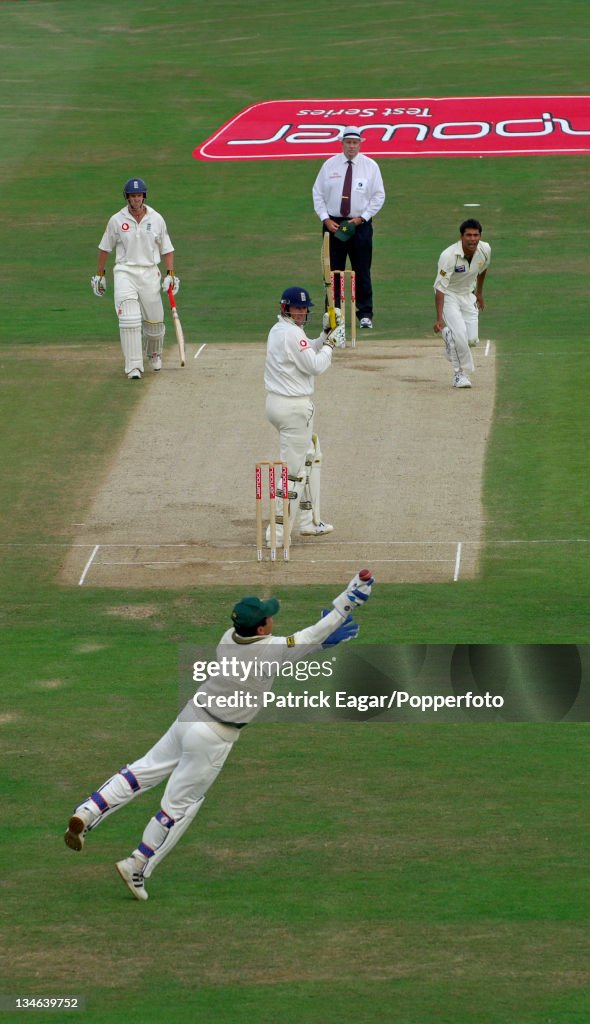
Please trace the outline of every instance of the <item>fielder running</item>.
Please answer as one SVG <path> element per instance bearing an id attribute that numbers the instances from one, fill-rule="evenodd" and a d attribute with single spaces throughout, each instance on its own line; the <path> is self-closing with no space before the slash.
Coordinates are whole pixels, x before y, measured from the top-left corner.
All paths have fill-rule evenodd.
<path id="1" fill-rule="evenodd" d="M 444 342 L 446 355 L 453 367 L 453 388 L 470 388 L 472 383 L 467 375 L 475 369 L 470 348 L 479 344 L 478 329 L 479 312 L 484 309 L 483 289 L 484 281 L 491 258 L 491 246 L 481 240 L 482 226 L 478 220 L 470 218 L 460 225 L 460 240 L 443 251 L 439 259 L 437 275 L 434 283 L 436 316 L 434 331 L 441 334 Z"/>
<path id="2" fill-rule="evenodd" d="M 365 569 L 355 576 L 344 591 L 333 600 L 333 610 L 324 610 L 323 617 L 314 624 L 289 636 L 272 636 L 273 618 L 279 610 L 279 601 L 273 597 L 263 602 L 256 597 L 244 597 L 234 608 L 231 615 L 233 626 L 224 633 L 216 652 L 215 672 L 210 669 L 206 679 L 169 729 L 144 756 L 122 768 L 78 806 L 70 819 L 64 838 L 69 849 L 81 851 L 86 835 L 108 816 L 143 792 L 168 779 L 160 808 L 147 824 L 140 842 L 130 855 L 117 863 L 116 867 L 123 881 L 137 900 L 148 900 L 145 881 L 176 844 L 202 806 L 206 793 L 216 779 L 243 727 L 254 719 L 263 705 L 263 695 L 271 690 L 283 664 L 296 661 L 321 648 L 328 648 L 357 637 L 359 628 L 350 614 L 370 598 L 374 578 Z"/>
<path id="3" fill-rule="evenodd" d="M 338 327 L 330 333 L 328 313 L 324 314 L 322 334 L 315 340 L 308 339 L 303 327 L 314 304 L 305 288 L 291 287 L 284 291 L 280 301 L 280 313 L 268 336 L 264 380 L 266 391 L 266 416 L 280 434 L 280 460 L 287 464 L 289 477 L 289 540 L 297 518 L 302 536 L 319 536 L 333 531 L 333 526 L 323 521 L 320 512 L 320 480 L 321 454 L 318 436 L 313 431 L 315 405 L 312 400 L 315 377 L 324 373 L 331 366 L 333 347 L 343 347 L 345 340 L 341 312 L 337 310 Z M 277 505 L 277 545 L 283 545 L 282 499 Z M 269 528 L 267 532 L 267 543 L 271 543 Z"/>
<path id="4" fill-rule="evenodd" d="M 163 307 L 159 284 L 166 293 L 172 285 L 173 295 L 177 294 L 181 282 L 174 274 L 174 251 L 164 219 L 153 208 L 146 205 L 147 186 L 141 178 L 126 181 L 123 192 L 127 204 L 110 218 L 99 246 L 97 274 L 90 279 L 93 292 L 99 298 L 106 293 L 105 267 L 108 255 L 116 249 L 116 260 L 114 271 L 114 301 L 119 323 L 121 345 L 125 361 L 125 372 L 129 380 L 141 379 L 144 369 L 144 354 L 149 358 L 153 370 L 158 371 L 162 368 L 162 354 L 165 331 Z M 163 282 L 158 267 L 163 257 L 167 272 Z"/>

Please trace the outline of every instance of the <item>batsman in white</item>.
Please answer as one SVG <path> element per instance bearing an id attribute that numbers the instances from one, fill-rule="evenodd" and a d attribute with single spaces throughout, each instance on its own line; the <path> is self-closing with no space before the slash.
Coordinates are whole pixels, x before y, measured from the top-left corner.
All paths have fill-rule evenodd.
<path id="1" fill-rule="evenodd" d="M 289 531 L 290 537 L 296 520 L 302 536 L 319 536 L 333 531 L 333 526 L 322 520 L 320 510 L 320 473 L 322 456 L 318 437 L 313 430 L 315 408 L 313 398 L 315 377 L 324 373 L 331 365 L 333 348 L 346 345 L 341 310 L 336 311 L 337 327 L 331 332 L 327 312 L 323 317 L 323 331 L 316 340 L 308 339 L 304 328 L 313 304 L 306 288 L 290 287 L 282 293 L 277 321 L 268 334 L 264 380 L 266 391 L 266 416 L 280 434 L 280 460 L 287 464 L 289 477 Z M 283 544 L 283 519 L 281 503 L 277 503 L 279 510 L 277 517 L 277 545 Z M 271 540 L 267 529 L 267 544 Z"/>
<path id="2" fill-rule="evenodd" d="M 470 217 L 460 225 L 460 239 L 443 251 L 439 258 L 437 275 L 434 283 L 436 316 L 434 331 L 441 334 L 444 342 L 446 355 L 453 367 L 453 388 L 471 388 L 469 374 L 475 369 L 470 349 L 479 343 L 478 330 L 479 312 L 484 309 L 483 285 L 491 259 L 491 248 L 489 244 L 481 240 L 482 226 L 478 220 Z"/>
<path id="3" fill-rule="evenodd" d="M 166 293 L 171 285 L 175 296 L 179 289 L 180 281 L 174 274 L 174 250 L 163 217 L 144 202 L 147 196 L 147 186 L 141 178 L 131 178 L 125 184 L 123 190 L 126 205 L 110 218 L 99 246 L 97 273 L 90 279 L 93 292 L 99 298 L 106 293 L 105 269 L 108 255 L 115 249 L 114 286 L 114 300 L 119 323 L 121 345 L 125 361 L 125 372 L 129 380 L 141 379 L 144 369 L 144 354 L 149 358 L 153 370 L 161 370 L 165 330 L 163 306 L 159 286 Z M 161 258 L 165 259 L 166 275 L 163 281 L 158 267 Z"/>
<path id="4" fill-rule="evenodd" d="M 145 881 L 182 836 L 201 807 L 207 792 L 217 777 L 243 727 L 254 719 L 263 705 L 263 695 L 271 689 L 283 663 L 297 661 L 320 648 L 329 648 L 358 636 L 359 626 L 352 619 L 352 612 L 363 605 L 370 597 L 374 580 L 368 569 L 360 571 L 316 623 L 287 637 L 273 635 L 273 617 L 279 610 L 279 601 L 273 598 L 263 601 L 254 596 L 245 597 L 235 605 L 231 614 L 233 626 L 224 633 L 217 648 L 215 670 L 209 669 L 207 677 L 170 728 L 144 756 L 122 768 L 75 808 L 64 837 L 67 846 L 76 852 L 82 849 L 86 835 L 111 814 L 145 791 L 168 779 L 160 808 L 148 822 L 141 840 L 131 854 L 116 865 L 119 874 L 136 899 L 148 900 Z"/>

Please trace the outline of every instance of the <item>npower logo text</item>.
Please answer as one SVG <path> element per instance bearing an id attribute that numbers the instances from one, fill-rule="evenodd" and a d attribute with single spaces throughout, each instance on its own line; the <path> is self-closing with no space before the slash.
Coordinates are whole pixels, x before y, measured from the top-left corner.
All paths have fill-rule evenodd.
<path id="1" fill-rule="evenodd" d="M 504 96 L 499 97 L 463 97 L 362 100 L 299 100 L 271 101 L 254 104 L 239 113 L 193 151 L 195 159 L 218 160 L 324 158 L 340 151 L 341 133 L 347 125 L 353 124 L 361 129 L 364 153 L 379 157 L 536 155 L 590 153 L 590 96 Z"/>

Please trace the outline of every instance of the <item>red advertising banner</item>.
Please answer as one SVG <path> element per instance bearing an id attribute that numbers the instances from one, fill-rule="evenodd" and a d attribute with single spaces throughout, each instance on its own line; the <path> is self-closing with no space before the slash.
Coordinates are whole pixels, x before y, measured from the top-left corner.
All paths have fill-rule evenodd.
<path id="1" fill-rule="evenodd" d="M 590 152 L 590 96 L 498 96 L 494 97 L 465 97 L 341 100 L 277 100 L 258 103 L 244 109 L 192 152 L 196 160 L 237 160 L 326 158 L 341 150 L 341 133 L 346 126 L 353 125 L 361 129 L 364 153 L 376 157 L 438 157 L 570 154 Z"/>

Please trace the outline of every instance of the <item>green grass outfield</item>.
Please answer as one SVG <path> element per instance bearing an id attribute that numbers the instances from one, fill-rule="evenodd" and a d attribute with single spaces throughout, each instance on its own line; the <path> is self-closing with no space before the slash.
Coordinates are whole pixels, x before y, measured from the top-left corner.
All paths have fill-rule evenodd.
<path id="1" fill-rule="evenodd" d="M 330 1022 L 392 1021 L 396 1024 L 586 1024 L 590 1015 L 584 871 L 589 833 L 581 795 L 587 778 L 586 725 L 256 726 L 244 735 L 192 830 L 153 880 L 148 905 L 127 901 L 111 865 L 130 848 L 154 804 L 149 795 L 104 824 L 79 858 L 65 850 L 60 835 L 73 802 L 153 742 L 176 712 L 178 644 L 216 641 L 236 595 L 232 590 L 106 591 L 60 587 L 56 577 L 70 539 L 140 397 L 122 377 L 111 294 L 100 304 L 89 288 L 98 241 L 128 176 L 139 173 L 148 181 L 151 203 L 165 215 L 177 252 L 185 330 L 191 341 L 259 341 L 265 337 L 284 284 L 301 282 L 320 296 L 318 228 L 309 193 L 320 160 L 224 166 L 192 160 L 192 149 L 241 108 L 271 98 L 587 93 L 590 11 L 585 0 L 475 3 L 452 11 L 436 3 L 272 4 L 107 1 L 91 11 L 67 1 L 0 4 L 0 200 L 4 230 L 0 348 L 2 658 L 3 909 L 9 950 L 0 994 L 85 994 L 87 1021 Z M 588 643 L 590 542 L 587 460 L 589 426 L 587 308 L 589 160 L 585 157 L 380 160 L 389 199 L 375 226 L 376 338 L 431 337 L 436 256 L 455 236 L 466 202 L 481 202 L 479 214 L 494 252 L 481 333 L 497 344 L 497 406 L 485 473 L 486 545 L 481 578 L 471 583 L 380 587 L 362 616 L 365 643 Z M 322 587 L 282 591 L 284 631 L 306 624 L 333 593 Z"/>

